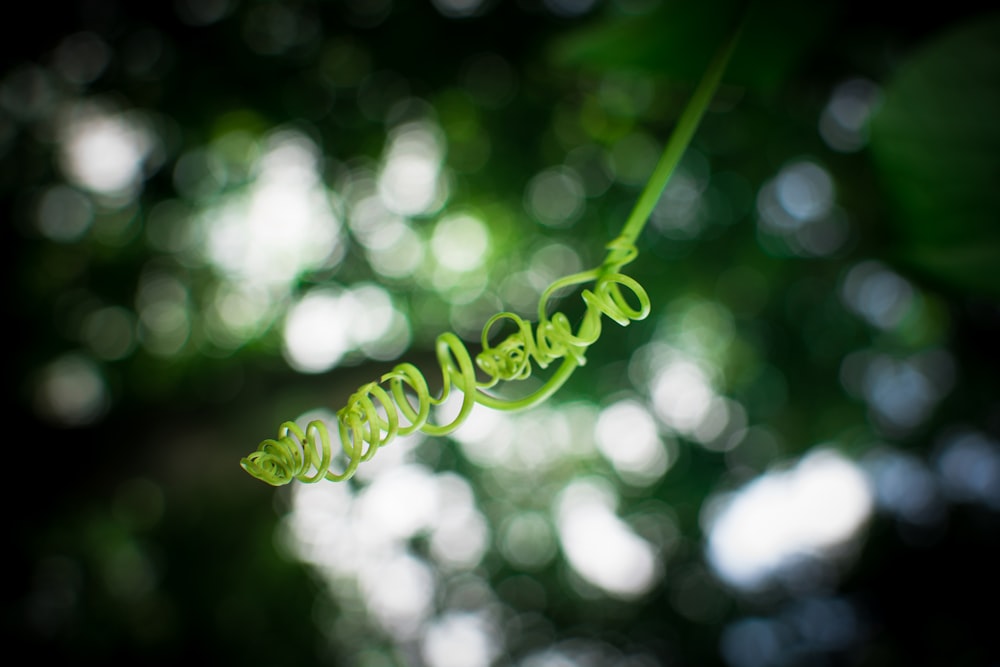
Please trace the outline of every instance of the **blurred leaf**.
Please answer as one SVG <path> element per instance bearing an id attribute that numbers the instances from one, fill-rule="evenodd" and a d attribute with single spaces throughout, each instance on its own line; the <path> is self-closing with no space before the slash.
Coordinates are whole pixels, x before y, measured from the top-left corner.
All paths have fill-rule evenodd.
<path id="1" fill-rule="evenodd" d="M 691 2 L 665 1 L 650 14 L 617 17 L 571 33 L 555 42 L 552 57 L 558 66 L 576 66 L 596 70 L 630 70 L 678 81 L 693 82 L 699 79 L 713 54 L 746 10 L 743 31 L 724 80 L 729 83 L 741 85 L 765 94 L 775 91 L 803 63 L 806 52 L 815 46 L 826 29 L 835 10 L 834 5 L 793 2 L 789 0 L 767 0 L 749 3 L 739 0 L 709 0 Z"/>
<path id="2" fill-rule="evenodd" d="M 1000 295 L 1000 101 L 1000 14 L 949 32 L 914 54 L 885 89 L 884 103 L 871 122 L 871 152 L 892 210 L 893 239 L 898 260 L 934 279 L 975 293 Z"/>

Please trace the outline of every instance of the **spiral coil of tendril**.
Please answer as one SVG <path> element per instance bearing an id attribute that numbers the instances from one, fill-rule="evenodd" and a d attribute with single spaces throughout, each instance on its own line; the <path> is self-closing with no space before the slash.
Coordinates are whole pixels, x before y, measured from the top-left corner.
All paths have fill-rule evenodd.
<path id="1" fill-rule="evenodd" d="M 342 481 L 352 477 L 360 465 L 397 436 L 420 431 L 433 437 L 450 433 L 465 421 L 476 402 L 498 410 L 523 409 L 537 404 L 555 392 L 585 360 L 586 351 L 600 336 L 603 315 L 623 326 L 646 317 L 651 309 L 648 295 L 638 282 L 620 272 L 621 267 L 634 259 L 638 252 L 632 243 L 620 237 L 608 245 L 608 256 L 599 268 L 555 280 L 541 295 L 536 327 L 512 312 L 501 312 L 489 319 L 482 330 L 482 349 L 474 360 L 457 334 L 443 333 L 436 340 L 436 358 L 441 371 L 442 388 L 438 397 L 431 396 L 425 376 L 414 365 L 402 362 L 375 382 L 362 385 L 336 414 L 337 434 L 346 461 L 340 473 L 330 469 L 335 456 L 330 431 L 324 420 L 309 421 L 304 431 L 291 420 L 280 425 L 277 438 L 264 440 L 256 450 L 241 460 L 241 466 L 254 477 L 277 487 L 298 478 L 301 482 Z M 502 399 L 485 392 L 502 381 L 522 380 L 530 376 L 533 363 L 543 369 L 561 358 L 562 365 L 543 386 L 528 396 L 515 400 Z M 594 288 L 581 291 L 587 309 L 579 326 L 574 333 L 568 317 L 560 311 L 547 316 L 547 305 L 557 291 L 594 280 Z M 455 389 L 464 395 L 457 415 L 447 424 L 429 423 L 431 408 L 444 403 Z M 513 324 L 515 331 L 496 345 L 489 344 L 490 332 L 504 323 Z M 633 306 L 624 292 L 630 292 L 638 304 Z M 487 378 L 477 380 L 476 368 Z"/>

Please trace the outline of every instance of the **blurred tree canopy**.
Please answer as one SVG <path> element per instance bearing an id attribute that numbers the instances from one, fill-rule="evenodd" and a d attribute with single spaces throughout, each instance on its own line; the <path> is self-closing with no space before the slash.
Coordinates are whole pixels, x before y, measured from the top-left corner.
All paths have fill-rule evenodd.
<path id="1" fill-rule="evenodd" d="M 1000 664 L 993 609 L 1000 594 L 1000 362 L 1000 13 L 962 1 L 906 14 L 871 4 L 652 0 L 178 0 L 145 3 L 41 0 L 7 11 L 0 48 L 0 198 L 5 215 L 11 470 L 5 493 L 14 567 L 4 595 L 4 636 L 11 653 L 83 663 L 173 664 L 185 659 L 268 665 L 588 666 Z M 329 418 L 354 390 L 404 359 L 433 374 L 435 336 L 455 330 L 475 351 L 483 323 L 504 309 L 533 319 L 540 292 L 558 277 L 596 266 L 624 222 L 705 64 L 736 22 L 745 20 L 741 41 L 713 104 L 639 241 L 639 257 L 626 268 L 651 294 L 652 317 L 622 329 L 610 323 L 572 380 L 542 408 L 511 415 L 482 410 L 448 439 L 411 438 L 380 451 L 349 483 L 272 488 L 247 477 L 237 462 L 287 419 Z M 572 318 L 583 312 L 577 294 L 558 304 Z"/>

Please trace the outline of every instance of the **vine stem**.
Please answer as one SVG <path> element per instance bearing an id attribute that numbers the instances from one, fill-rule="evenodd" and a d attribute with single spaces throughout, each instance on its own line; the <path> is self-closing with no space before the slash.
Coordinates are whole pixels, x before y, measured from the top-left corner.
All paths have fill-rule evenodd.
<path id="1" fill-rule="evenodd" d="M 648 220 L 694 135 L 706 110 L 711 102 L 737 43 L 742 29 L 742 21 L 716 53 L 682 113 L 665 147 L 660 159 L 623 228 L 620 237 L 630 244 L 634 244 Z"/>
<path id="2" fill-rule="evenodd" d="M 705 113 L 713 98 L 741 34 L 744 21 L 740 21 L 728 39 L 717 50 L 687 104 L 683 110 L 656 166 L 616 241 L 616 245 L 633 246 L 652 213 L 676 168 L 688 147 Z M 488 406 L 510 410 L 531 408 L 545 401 L 565 384 L 582 362 L 574 357 L 568 357 L 563 360 L 554 374 L 536 391 L 515 401 L 502 401 L 480 391 L 478 401 Z M 603 266 L 594 272 L 594 278 L 598 279 L 611 267 L 615 267 L 620 251 L 614 248 L 609 251 Z"/>

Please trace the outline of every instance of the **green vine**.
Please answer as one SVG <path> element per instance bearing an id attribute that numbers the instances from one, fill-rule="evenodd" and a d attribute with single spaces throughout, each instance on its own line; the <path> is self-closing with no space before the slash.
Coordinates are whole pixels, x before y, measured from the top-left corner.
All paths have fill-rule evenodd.
<path id="1" fill-rule="evenodd" d="M 502 312 L 489 319 L 482 330 L 482 350 L 473 359 L 457 334 L 444 332 L 436 340 L 436 355 L 441 372 L 442 388 L 438 397 L 431 396 L 425 376 L 413 364 L 400 363 L 378 380 L 360 387 L 337 413 L 337 436 L 347 461 L 340 473 L 330 469 L 334 455 L 329 428 L 321 419 L 309 422 L 304 431 L 291 420 L 280 425 L 277 438 L 264 440 L 256 450 L 241 460 L 241 466 L 252 476 L 277 487 L 297 479 L 302 482 L 341 481 L 351 478 L 359 466 L 397 436 L 420 431 L 431 436 L 443 436 L 455 430 L 466 420 L 476 403 L 498 410 L 519 410 L 535 406 L 554 394 L 585 361 L 586 350 L 600 338 L 603 315 L 622 326 L 645 318 L 650 312 L 650 299 L 640 283 L 620 271 L 638 255 L 635 244 L 714 95 L 738 38 L 738 30 L 716 54 L 678 121 L 660 159 L 620 235 L 607 245 L 607 255 L 600 267 L 556 280 L 541 294 L 536 327 L 512 312 Z M 530 376 L 533 363 L 543 370 L 557 360 L 563 360 L 547 382 L 533 393 L 513 401 L 486 392 L 502 381 L 522 380 Z M 593 281 L 595 287 L 581 291 L 587 309 L 575 333 L 565 313 L 547 315 L 548 303 L 557 291 Z M 431 408 L 447 401 L 455 389 L 464 395 L 457 415 L 446 425 L 429 422 Z M 516 331 L 496 345 L 489 344 L 489 334 L 504 321 L 514 324 Z M 477 368 L 487 379 L 477 380 Z"/>

